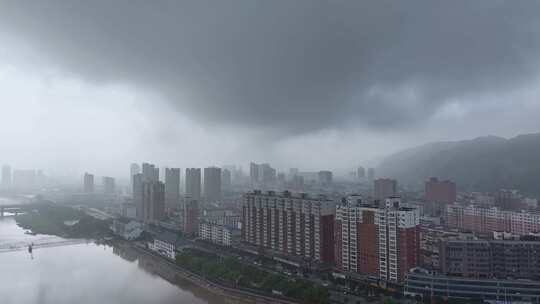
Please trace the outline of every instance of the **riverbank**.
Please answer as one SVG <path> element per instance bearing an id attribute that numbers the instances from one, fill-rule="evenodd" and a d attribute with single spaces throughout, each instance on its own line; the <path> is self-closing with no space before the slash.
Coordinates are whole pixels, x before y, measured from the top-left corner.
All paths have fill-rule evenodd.
<path id="1" fill-rule="evenodd" d="M 29 231 L 33 234 L 39 234 L 54 235 L 66 238 L 100 239 L 111 235 L 109 228 L 109 222 L 96 219 L 87 215 L 83 212 L 70 207 L 46 204 L 48 205 L 41 205 L 31 212 L 18 215 L 15 218 L 17 225 L 22 228 Z"/>
<path id="2" fill-rule="evenodd" d="M 230 302 L 221 297 L 185 280 L 174 285 L 125 256 L 120 256 L 113 246 L 98 245 L 90 241 L 76 244 L 76 239 L 69 239 L 69 244 L 59 244 L 63 239 L 47 235 L 29 235 L 16 224 L 14 217 L 0 218 L 0 246 L 5 245 L 55 243 L 50 247 L 37 247 L 33 254 L 29 254 L 26 248 L 7 252 L 0 252 L 0 303 L 5 304 L 38 303 L 44 304 L 77 303 L 83 304 L 104 303 L 127 304 L 145 304 L 149 303 L 172 304 L 184 303 L 197 304 L 252 304 L 234 301 Z"/>
<path id="3" fill-rule="evenodd" d="M 173 261 L 155 253 L 143 247 L 134 245 L 133 243 L 124 242 L 121 246 L 129 246 L 140 254 L 153 259 L 163 266 L 159 271 L 159 275 L 170 281 L 174 281 L 175 275 L 215 294 L 220 295 L 238 303 L 261 303 L 294 304 L 302 303 L 294 301 L 282 299 L 265 295 L 255 292 L 236 288 L 232 288 L 209 279 L 180 266 Z"/>
<path id="4" fill-rule="evenodd" d="M 270 303 L 305 303 L 322 304 L 327 303 L 328 295 L 325 289 L 304 280 L 287 278 L 252 266 L 240 263 L 233 258 L 226 258 L 222 260 L 216 255 L 200 252 L 183 251 L 176 261 L 169 261 L 159 255 L 169 266 L 179 270 L 179 274 L 186 276 L 198 285 L 207 288 L 211 286 L 212 290 L 219 286 L 219 292 L 232 293 L 247 296 L 254 297 L 258 300 L 264 299 Z M 68 207 L 53 205 L 44 205 L 38 207 L 32 212 L 15 217 L 18 226 L 35 234 L 41 234 L 54 235 L 69 239 L 71 238 L 100 239 L 110 236 L 109 225 L 107 221 L 96 219 L 79 210 Z M 124 242 L 138 248 L 133 242 Z M 109 243 L 114 246 L 116 241 Z"/>
<path id="5" fill-rule="evenodd" d="M 302 303 L 319 304 L 324 304 L 329 302 L 329 294 L 326 288 L 322 287 L 304 279 L 289 277 L 263 269 L 242 261 L 237 258 L 229 256 L 223 256 L 193 248 L 184 250 L 177 255 L 176 260 L 176 264 L 182 267 L 205 277 L 216 283 L 232 288 L 240 289 L 262 294 L 271 295 L 276 298 Z"/>

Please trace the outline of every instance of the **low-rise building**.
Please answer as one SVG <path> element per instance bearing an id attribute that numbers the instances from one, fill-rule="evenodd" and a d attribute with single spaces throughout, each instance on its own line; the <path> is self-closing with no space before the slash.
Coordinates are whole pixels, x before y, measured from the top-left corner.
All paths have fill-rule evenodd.
<path id="1" fill-rule="evenodd" d="M 407 296 L 420 296 L 424 298 L 431 299 L 437 297 L 441 298 L 476 299 L 491 303 L 540 303 L 540 281 L 522 280 L 477 279 L 439 275 L 434 274 L 418 268 L 410 271 L 407 275 L 404 292 Z"/>
<path id="2" fill-rule="evenodd" d="M 531 211 L 529 212 L 524 210 L 516 211 L 502 210 L 496 207 L 492 207 L 488 208 L 474 205 L 469 205 L 465 206 L 457 204 L 452 204 L 447 206 L 446 213 L 447 219 L 446 221 L 449 228 L 456 228 L 460 230 L 464 230 L 482 233 L 490 233 L 494 231 L 503 231 L 523 235 L 533 232 L 540 232 L 540 213 Z"/>
<path id="3" fill-rule="evenodd" d="M 540 241 L 532 239 L 530 240 L 450 240 L 443 243 L 441 249 L 441 269 L 443 274 L 454 276 L 458 276 L 481 279 L 489 278 L 508 279 L 527 279 L 540 280 Z"/>
<path id="4" fill-rule="evenodd" d="M 153 243 L 149 243 L 149 248 L 154 251 L 158 253 L 171 259 L 175 259 L 178 239 L 178 235 L 174 233 L 168 231 L 163 233 L 159 234 L 154 238 Z"/>
<path id="5" fill-rule="evenodd" d="M 203 240 L 209 241 L 217 245 L 224 246 L 231 246 L 232 242 L 232 233 L 231 229 L 223 225 L 216 224 L 214 223 L 204 222 L 199 225 L 199 238 Z"/>
<path id="6" fill-rule="evenodd" d="M 421 267 L 431 271 L 440 271 L 441 267 L 440 262 L 440 253 L 441 243 L 445 241 L 459 239 L 463 240 L 470 239 L 476 239 L 477 237 L 471 233 L 462 233 L 454 231 L 449 231 L 439 226 L 434 227 L 421 225 L 420 230 L 420 255 L 419 264 Z"/>
<path id="7" fill-rule="evenodd" d="M 126 240 L 133 240 L 138 238 L 144 230 L 142 224 L 136 221 L 132 220 L 118 219 L 114 219 L 111 229 L 115 235 L 119 236 Z"/>
<path id="8" fill-rule="evenodd" d="M 235 229 L 241 229 L 242 215 L 235 212 L 235 211 L 227 209 L 205 209 L 202 213 L 201 221 L 214 224 L 223 225 Z"/>
<path id="9" fill-rule="evenodd" d="M 123 217 L 135 219 L 136 217 L 136 206 L 132 199 L 128 200 L 126 200 L 122 203 L 121 210 L 121 214 Z"/>

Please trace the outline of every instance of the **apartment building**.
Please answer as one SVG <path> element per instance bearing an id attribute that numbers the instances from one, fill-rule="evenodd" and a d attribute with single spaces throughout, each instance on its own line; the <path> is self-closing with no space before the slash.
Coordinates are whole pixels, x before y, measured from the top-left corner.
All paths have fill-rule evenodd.
<path id="1" fill-rule="evenodd" d="M 242 239 L 246 242 L 274 250 L 287 255 L 296 256 L 315 261 L 334 262 L 334 235 L 335 203 L 323 196 L 311 197 L 304 193 L 294 195 L 287 191 L 280 194 L 270 191 L 264 193 L 259 190 L 244 194 L 243 211 Z"/>
<path id="2" fill-rule="evenodd" d="M 335 253 L 336 265 L 339 269 L 346 271 L 364 273 L 374 275 L 379 275 L 378 264 L 378 229 L 375 221 L 377 213 L 379 209 L 377 206 L 369 205 L 363 201 L 361 196 L 353 195 L 343 199 L 336 209 L 336 223 L 335 227 L 336 237 L 336 249 Z"/>
<path id="3" fill-rule="evenodd" d="M 452 276 L 459 276 L 478 279 L 494 278 L 503 279 L 523 279 L 540 280 L 540 241 L 530 240 L 450 240 L 442 243 L 441 250 L 441 259 L 442 273 Z"/>
<path id="4" fill-rule="evenodd" d="M 494 231 L 504 231 L 514 233 L 520 235 L 524 235 L 529 233 L 540 232 L 540 213 L 531 212 L 523 210 L 517 211 L 502 210 L 496 207 L 482 207 L 474 205 L 469 205 L 465 206 L 457 204 L 452 204 L 447 206 L 446 213 L 448 227 L 480 233 L 490 233 Z"/>
<path id="5" fill-rule="evenodd" d="M 231 246 L 232 242 L 232 234 L 231 229 L 223 225 L 212 223 L 206 222 L 202 222 L 199 226 L 199 237 L 203 240 L 209 241 L 217 245 L 224 246 Z"/>
<path id="6" fill-rule="evenodd" d="M 419 263 L 420 241 L 420 214 L 417 209 L 400 206 L 402 200 L 398 197 L 386 198 L 385 206 L 376 213 L 376 223 L 378 227 L 379 253 L 379 277 L 385 281 L 394 282 L 402 282 L 405 278 L 406 273 L 412 268 L 416 267 Z"/>

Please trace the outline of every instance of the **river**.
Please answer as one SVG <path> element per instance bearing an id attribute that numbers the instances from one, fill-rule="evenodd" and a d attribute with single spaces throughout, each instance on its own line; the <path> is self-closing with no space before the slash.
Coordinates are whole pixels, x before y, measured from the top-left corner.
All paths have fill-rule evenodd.
<path id="1" fill-rule="evenodd" d="M 156 303 L 171 304 L 175 303 L 212 304 L 234 303 L 233 301 L 213 293 L 186 280 L 173 278 L 174 284 L 164 279 L 154 267 L 158 263 L 141 256 L 128 247 L 113 247 L 79 241 L 66 245 L 61 243 L 67 241 L 59 237 L 39 235 L 35 236 L 26 234 L 16 224 L 12 217 L 0 218 L 0 304 L 69 304 L 74 303 L 85 304 L 96 303 L 139 304 Z M 34 249 L 32 256 L 25 246 L 31 243 L 44 245 Z"/>

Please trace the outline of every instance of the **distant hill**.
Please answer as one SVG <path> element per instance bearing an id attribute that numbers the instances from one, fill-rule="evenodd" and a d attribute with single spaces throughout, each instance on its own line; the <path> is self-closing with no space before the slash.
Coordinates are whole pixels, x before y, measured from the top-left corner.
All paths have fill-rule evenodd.
<path id="1" fill-rule="evenodd" d="M 382 161 L 377 170 L 377 176 L 392 177 L 398 179 L 400 184 L 422 187 L 425 179 L 432 176 L 455 181 L 461 190 L 492 191 L 502 188 L 516 188 L 527 194 L 540 196 L 540 133 L 521 135 L 509 139 L 493 136 L 482 137 L 471 140 L 452 142 L 441 142 L 431 143 L 399 152 L 388 157 Z"/>

